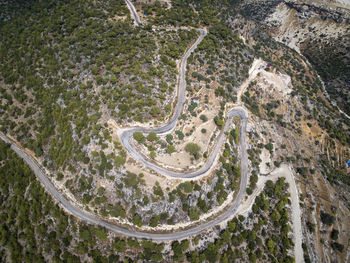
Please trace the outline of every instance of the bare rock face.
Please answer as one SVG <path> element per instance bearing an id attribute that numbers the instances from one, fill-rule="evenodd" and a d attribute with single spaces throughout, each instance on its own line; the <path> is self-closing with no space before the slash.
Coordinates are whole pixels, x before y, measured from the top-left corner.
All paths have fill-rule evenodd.
<path id="1" fill-rule="evenodd" d="M 325 87 L 333 102 L 337 102 L 339 108 L 349 115 L 350 113 L 350 78 L 349 57 L 346 55 L 350 47 L 350 7 L 346 5 L 341 1 L 336 2 L 332 1 L 308 1 L 285 0 L 283 1 L 253 1 L 245 5 L 242 12 L 246 17 L 257 22 L 264 31 L 269 33 L 274 39 L 290 47 L 306 57 L 311 64 L 315 67 L 324 83 Z"/>
<path id="2" fill-rule="evenodd" d="M 261 39 L 262 46 L 276 41 L 267 42 L 266 39 L 272 38 L 278 42 L 283 43 L 283 49 L 291 53 L 291 57 L 299 57 L 292 49 L 302 55 L 303 64 L 314 70 L 314 75 L 319 87 L 323 87 L 327 90 L 319 89 L 317 99 L 324 94 L 332 99 L 330 104 L 338 106 L 339 111 L 333 111 L 344 117 L 339 118 L 335 127 L 342 127 L 348 134 L 348 127 L 349 119 L 341 112 L 350 113 L 350 7 L 346 7 L 348 1 L 344 1 L 308 0 L 285 0 L 283 1 L 251 1 L 244 4 L 242 13 L 245 19 L 244 25 L 251 23 L 255 26 L 245 27 L 247 31 L 253 32 L 253 39 Z M 329 198 L 323 200 L 334 205 L 333 211 L 348 213 L 349 201 L 348 183 L 337 183 L 330 177 L 324 180 L 326 187 L 315 181 L 315 185 L 307 190 L 305 200 L 312 209 L 317 206 L 322 207 L 324 201 L 314 196 L 321 192 L 329 191 L 329 186 L 335 186 L 336 195 L 330 191 Z M 306 233 L 306 243 L 310 246 L 309 253 L 312 262 L 321 262 L 326 256 L 331 261 L 345 262 L 346 253 L 341 254 L 333 252 L 334 241 L 324 241 L 329 239 L 330 230 L 322 226 L 316 234 Z M 345 161 L 338 161 L 339 167 L 336 162 L 344 154 L 339 148 L 343 146 L 340 138 L 339 147 L 326 145 L 321 147 L 321 150 L 334 151 L 334 163 L 329 163 L 321 168 L 316 164 L 329 157 L 322 157 L 313 152 L 316 161 L 314 165 L 308 164 L 311 173 L 319 169 L 324 176 L 326 169 L 339 169 L 338 174 L 348 174 L 349 170 L 345 171 L 342 165 Z M 277 92 L 273 92 L 267 96 L 266 90 L 264 95 L 259 88 L 259 84 L 265 84 L 260 79 L 256 87 L 256 93 L 249 93 L 255 100 L 265 104 L 264 99 L 270 100 Z M 310 124 L 301 125 L 300 136 L 289 136 L 296 142 L 301 142 L 306 129 L 310 128 L 310 135 L 317 130 Z M 311 212 L 306 210 L 305 217 L 311 222 L 317 224 L 320 219 L 320 209 Z M 282 110 L 287 122 L 301 121 L 300 116 L 294 115 L 294 120 L 290 118 L 291 115 Z M 338 197 L 346 203 L 347 208 L 339 207 L 335 208 L 334 201 Z M 327 130 L 325 125 L 320 122 L 320 131 L 328 133 L 333 139 L 332 130 Z M 344 236 L 336 242 L 348 244 L 348 232 L 343 232 Z M 311 109 L 311 101 L 304 101 L 305 109 Z M 339 228 L 343 228 L 347 223 L 340 218 Z M 283 136 L 273 135 L 274 140 L 279 141 Z M 275 123 L 271 127 L 273 131 L 278 129 Z M 295 110 L 298 106 L 293 101 L 292 105 Z M 266 159 L 261 163 L 267 164 L 267 157 L 262 156 Z M 337 118 L 330 117 L 328 121 L 333 121 Z M 348 145 L 344 143 L 344 149 L 348 150 Z M 298 148 L 305 149 L 309 147 L 305 145 Z M 321 139 L 314 145 L 322 144 Z M 307 81 L 303 81 L 302 86 L 306 85 Z M 317 120 L 318 116 L 310 119 Z M 275 62 L 279 60 L 274 56 Z M 325 112 L 323 116 L 330 114 Z M 293 89 L 298 85 L 293 85 Z M 305 112 L 306 117 L 309 112 Z M 320 109 L 317 105 L 316 109 Z"/>
<path id="3" fill-rule="evenodd" d="M 314 13 L 324 20 L 327 19 L 331 19 L 338 23 L 344 22 L 349 23 L 350 23 L 350 18 L 349 13 L 347 9 L 337 8 L 332 8 L 329 6 L 319 6 L 302 2 L 302 3 L 294 1 L 284 1 L 284 2 L 287 6 L 296 10 L 300 13 L 305 14 L 305 13 L 310 14 Z"/>
<path id="4" fill-rule="evenodd" d="M 198 200 L 199 195 L 200 195 L 199 191 L 196 191 L 194 192 L 189 196 L 188 201 L 189 206 L 197 206 Z"/>
<path id="5" fill-rule="evenodd" d="M 288 7 L 297 11 L 298 15 L 306 17 L 317 16 L 323 19 L 331 19 L 336 22 L 339 23 L 343 22 L 350 23 L 350 8 L 335 5 L 331 5 L 323 4 L 317 1 L 307 1 L 283 0 L 276 0 L 268 1 L 262 0 L 264 1 L 251 1 L 243 7 L 242 11 L 243 15 L 258 22 L 264 21 L 268 16 L 275 12 L 278 5 L 283 4 L 287 5 Z"/>
<path id="6" fill-rule="evenodd" d="M 257 22 L 264 21 L 266 17 L 273 13 L 278 5 L 284 1 L 281 0 L 274 0 L 270 1 L 252 1 L 246 5 L 244 7 L 242 10 L 242 14 L 247 17 Z"/>

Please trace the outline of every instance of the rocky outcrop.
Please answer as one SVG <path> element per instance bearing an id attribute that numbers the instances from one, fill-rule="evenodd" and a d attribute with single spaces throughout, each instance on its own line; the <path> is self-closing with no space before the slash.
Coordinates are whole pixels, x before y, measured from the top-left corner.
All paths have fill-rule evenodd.
<path id="1" fill-rule="evenodd" d="M 294 2 L 296 1 L 284 1 L 285 4 L 289 7 L 294 9 L 298 11 L 298 13 L 303 15 L 304 16 L 311 16 L 312 14 L 316 14 L 321 18 L 325 20 L 326 19 L 331 19 L 336 22 L 339 23 L 343 22 L 350 23 L 350 12 L 345 9 L 337 8 L 337 10 L 332 10 L 334 9 L 330 7 L 326 7 L 318 6 L 313 4 Z"/>
<path id="2" fill-rule="evenodd" d="M 338 23 L 345 22 L 350 24 L 350 9 L 323 5 L 319 5 L 314 2 L 303 2 L 291 0 L 274 0 L 268 1 L 262 0 L 264 1 L 251 1 L 247 4 L 245 4 L 241 12 L 246 17 L 255 21 L 262 22 L 267 17 L 274 12 L 277 6 L 281 3 L 285 3 L 288 7 L 293 9 L 297 11 L 299 16 L 305 18 L 311 17 L 316 15 L 325 20 L 330 19 Z"/>
<path id="3" fill-rule="evenodd" d="M 269 15 L 273 13 L 278 5 L 284 1 L 282 0 L 273 0 L 269 1 L 252 1 L 247 4 L 245 4 L 243 8 L 241 10 L 242 15 L 247 18 L 251 19 L 258 22 L 264 21 Z"/>

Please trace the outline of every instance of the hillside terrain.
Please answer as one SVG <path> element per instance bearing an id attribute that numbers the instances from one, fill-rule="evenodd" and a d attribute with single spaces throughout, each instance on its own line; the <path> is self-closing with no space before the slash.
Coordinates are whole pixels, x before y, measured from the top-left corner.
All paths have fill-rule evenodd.
<path id="1" fill-rule="evenodd" d="M 303 55 L 315 68 L 323 81 L 326 89 L 331 98 L 346 114 L 350 114 L 349 105 L 350 76 L 349 61 L 349 50 L 350 24 L 349 6 L 342 2 L 316 1 L 305 1 L 301 2 L 291 1 L 259 1 L 246 6 L 243 13 L 254 20 L 259 22 L 276 40 L 285 44 Z"/>
<path id="2" fill-rule="evenodd" d="M 313 262 L 326 261 L 341 256 L 330 252 L 336 247 L 332 243 L 329 226 L 316 217 L 328 211 L 337 222 L 336 231 L 347 233 L 347 222 L 342 220 L 349 210 L 349 171 L 346 167 L 346 162 L 349 158 L 348 129 L 349 121 L 346 108 L 347 101 L 346 97 L 349 89 L 347 79 L 349 75 L 348 63 L 349 43 L 339 39 L 346 40 L 349 33 L 349 15 L 346 9 L 339 8 L 335 11 L 332 5 L 322 6 L 318 3 L 312 3 L 306 2 L 302 4 L 291 1 L 260 1 L 250 3 L 244 6 L 242 14 L 246 19 L 252 19 L 258 23 L 244 28 L 241 34 L 255 34 L 263 41 L 253 44 L 266 54 L 270 53 L 266 59 L 271 65 L 272 71 L 282 70 L 290 76 L 293 90 L 288 93 L 276 90 L 281 87 L 277 83 L 264 93 L 261 89 L 262 82 L 258 80 L 256 87 L 252 86 L 246 101 L 260 118 L 256 121 L 261 122 L 261 118 L 268 120 L 271 124 L 265 123 L 262 132 L 269 126 L 268 131 L 274 133 L 271 138 L 278 138 L 279 144 L 274 144 L 274 149 L 279 149 L 268 159 L 270 163 L 277 164 L 284 160 L 291 162 L 300 176 L 300 186 L 302 197 L 305 201 L 305 215 L 310 215 L 304 219 L 306 224 L 306 240 L 309 244 L 309 255 L 307 259 Z M 274 42 L 272 38 L 294 50 L 287 50 L 284 46 Z M 267 33 L 257 33 L 257 25 Z M 263 82 L 271 82 L 270 77 L 262 77 Z M 286 51 L 282 53 L 275 50 L 278 46 Z M 343 242 L 348 244 L 348 239 L 344 236 Z M 341 261 L 346 261 L 347 253 Z M 330 83 L 339 83 L 335 87 Z M 270 120 L 277 121 L 278 126 Z"/>
<path id="3" fill-rule="evenodd" d="M 5 0 L 0 2 L 0 147 L 0 216 L 3 223 L 0 230 L 0 257 L 5 262 L 303 262 L 347 262 L 350 258 L 350 194 L 349 167 L 346 162 L 350 159 L 350 5 L 345 1 L 241 0 L 215 1 L 172 0 L 38 1 Z M 42 180 L 43 176 L 49 179 L 48 185 Z"/>

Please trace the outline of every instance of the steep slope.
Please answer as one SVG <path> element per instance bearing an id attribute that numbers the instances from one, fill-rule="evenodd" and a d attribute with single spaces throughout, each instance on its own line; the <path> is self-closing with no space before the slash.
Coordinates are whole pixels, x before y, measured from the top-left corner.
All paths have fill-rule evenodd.
<path id="1" fill-rule="evenodd" d="M 305 56 L 308 60 L 316 69 L 325 83 L 325 86 L 332 100 L 335 101 L 342 110 L 349 115 L 350 111 L 350 59 L 349 55 L 350 45 L 350 7 L 349 3 L 343 3 L 327 1 L 300 1 L 259 1 L 247 6 L 244 10 L 244 14 L 264 25 L 266 30 L 278 41 L 287 45 Z"/>
<path id="2" fill-rule="evenodd" d="M 350 200 L 349 191 L 349 171 L 345 163 L 349 158 L 349 119 L 330 103 L 327 92 L 332 96 L 332 100 L 338 100 L 339 107 L 346 111 L 348 88 L 349 63 L 347 38 L 349 31 L 348 12 L 343 9 L 337 9 L 332 6 L 318 4 L 313 1 L 298 2 L 294 1 L 252 1 L 242 5 L 243 18 L 234 20 L 232 26 L 249 41 L 257 52 L 266 62 L 266 69 L 275 73 L 286 74 L 291 77 L 292 91 L 287 97 L 281 97 L 280 90 L 284 85 L 276 84 L 264 89 L 264 84 L 272 83 L 262 75 L 255 86 L 251 86 L 243 98 L 248 108 L 257 115 L 255 123 L 263 125 L 256 133 L 264 135 L 262 143 L 258 136 L 254 135 L 258 147 L 262 148 L 261 159 L 266 162 L 265 169 L 285 161 L 291 162 L 297 172 L 304 208 L 305 260 L 313 262 L 346 261 L 349 240 L 348 223 L 346 219 L 349 215 Z M 330 233 L 342 230 L 343 234 L 336 237 Z M 326 91 L 323 90 L 322 79 L 325 81 Z M 252 162 L 258 156 L 252 152 Z M 338 82 L 339 86 L 331 85 Z M 266 154 L 266 148 L 271 152 Z M 273 133 L 266 137 L 266 133 Z M 322 78 L 320 82 L 318 75 Z"/>

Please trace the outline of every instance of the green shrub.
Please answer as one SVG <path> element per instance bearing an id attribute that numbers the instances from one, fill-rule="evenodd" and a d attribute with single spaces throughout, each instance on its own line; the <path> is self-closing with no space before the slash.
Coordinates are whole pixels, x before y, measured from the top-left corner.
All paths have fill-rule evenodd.
<path id="1" fill-rule="evenodd" d="M 208 119 L 206 115 L 202 114 L 201 116 L 200 114 L 200 119 L 204 122 L 208 121 Z"/>
<path id="2" fill-rule="evenodd" d="M 188 143 L 185 147 L 185 151 L 189 153 L 195 157 L 195 159 L 199 159 L 200 155 L 199 151 L 201 150 L 200 146 L 199 146 L 195 143 Z"/>
<path id="3" fill-rule="evenodd" d="M 140 143 L 142 143 L 146 140 L 145 139 L 144 135 L 140 132 L 136 132 L 133 134 L 133 138 Z"/>
<path id="4" fill-rule="evenodd" d="M 322 211 L 321 210 L 321 214 L 320 215 L 322 223 L 323 223 L 329 226 L 333 224 L 335 220 L 335 217 L 329 214 Z"/>
<path id="5" fill-rule="evenodd" d="M 176 130 L 175 133 L 178 137 L 179 140 L 183 140 L 184 136 L 184 135 L 180 130 Z"/>
<path id="6" fill-rule="evenodd" d="M 166 152 L 169 154 L 170 154 L 174 152 L 176 152 L 176 148 L 172 145 L 170 145 L 166 148 Z"/>

